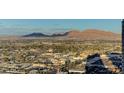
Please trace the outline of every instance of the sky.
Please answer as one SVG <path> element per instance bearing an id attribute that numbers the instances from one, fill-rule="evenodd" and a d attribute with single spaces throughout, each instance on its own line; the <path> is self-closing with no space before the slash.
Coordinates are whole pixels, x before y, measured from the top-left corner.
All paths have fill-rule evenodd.
<path id="1" fill-rule="evenodd" d="M 98 29 L 102 30 L 109 31 L 117 33 L 121 33 L 121 19 L 0 19 L 0 35 L 24 35 L 29 34 L 35 32 L 40 32 L 46 34 L 60 33 L 65 32 L 72 30 L 78 30 L 82 31 L 88 29 Z"/>

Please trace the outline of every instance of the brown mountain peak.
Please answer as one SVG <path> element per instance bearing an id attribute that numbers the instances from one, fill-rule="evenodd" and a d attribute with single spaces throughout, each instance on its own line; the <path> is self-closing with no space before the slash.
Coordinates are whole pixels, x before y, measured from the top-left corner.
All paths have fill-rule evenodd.
<path id="1" fill-rule="evenodd" d="M 87 30 L 79 31 L 77 30 L 69 31 L 67 36 L 70 38 L 76 38 L 86 40 L 113 40 L 120 39 L 120 38 L 119 34 L 114 33 L 109 31 L 100 30 L 96 29 L 85 29 Z"/>

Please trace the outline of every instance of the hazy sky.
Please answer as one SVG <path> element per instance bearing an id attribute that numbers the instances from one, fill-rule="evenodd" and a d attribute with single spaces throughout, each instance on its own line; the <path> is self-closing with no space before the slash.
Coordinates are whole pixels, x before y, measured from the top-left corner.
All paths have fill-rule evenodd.
<path id="1" fill-rule="evenodd" d="M 117 33 L 121 33 L 121 20 L 119 19 L 10 19 L 12 20 L 8 19 L 0 19 L 0 35 L 23 35 L 35 32 L 39 32 L 47 34 L 50 34 L 55 33 L 64 32 L 75 29 L 77 30 L 81 30 L 82 31 L 86 29 L 99 29 L 103 30 L 110 31 Z"/>

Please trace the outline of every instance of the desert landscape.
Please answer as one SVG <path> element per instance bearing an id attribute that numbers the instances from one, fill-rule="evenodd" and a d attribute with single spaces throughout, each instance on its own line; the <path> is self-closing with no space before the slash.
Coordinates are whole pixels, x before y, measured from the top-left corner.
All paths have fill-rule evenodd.
<path id="1" fill-rule="evenodd" d="M 88 73 L 86 74 L 95 73 L 102 73 L 100 74 L 107 73 L 122 73 L 122 68 L 121 42 L 121 38 L 120 34 L 118 34 L 110 32 L 93 29 L 81 31 L 69 31 L 65 33 L 46 35 L 42 33 L 32 33 L 27 35 L 19 36 L 12 36 L 0 37 L 0 73 L 24 74 L 76 74 L 83 74 Z"/>

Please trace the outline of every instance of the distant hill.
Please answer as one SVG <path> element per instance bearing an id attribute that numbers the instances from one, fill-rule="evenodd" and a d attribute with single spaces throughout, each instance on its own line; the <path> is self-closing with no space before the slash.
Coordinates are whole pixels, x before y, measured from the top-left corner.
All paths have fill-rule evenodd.
<path id="1" fill-rule="evenodd" d="M 24 37 L 45 37 L 49 36 L 41 33 L 32 33 L 27 35 L 21 36 Z"/>
<path id="2" fill-rule="evenodd" d="M 63 33 L 59 33 L 57 34 L 55 33 L 51 35 L 47 35 L 40 33 L 34 33 L 22 36 L 25 37 L 59 37 L 70 38 L 84 40 L 120 40 L 121 39 L 121 35 L 116 33 L 106 31 L 93 29 L 89 29 L 82 31 L 74 30 Z"/>
<path id="3" fill-rule="evenodd" d="M 93 29 L 87 29 L 89 30 L 79 31 L 75 30 L 73 31 L 69 31 L 67 35 L 68 38 L 76 38 L 86 40 L 120 40 L 121 39 L 121 35 L 116 33 L 99 30 Z"/>
<path id="4" fill-rule="evenodd" d="M 32 33 L 27 35 L 21 36 L 24 37 L 58 37 L 65 36 L 69 33 L 67 32 L 63 33 L 56 33 L 58 34 L 55 33 L 51 35 L 47 35 L 42 33 Z"/>
<path id="5" fill-rule="evenodd" d="M 56 37 L 63 36 L 67 36 L 68 34 L 68 32 L 64 32 L 66 33 L 61 33 L 55 34 L 57 33 L 52 34 L 51 37 Z"/>

